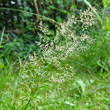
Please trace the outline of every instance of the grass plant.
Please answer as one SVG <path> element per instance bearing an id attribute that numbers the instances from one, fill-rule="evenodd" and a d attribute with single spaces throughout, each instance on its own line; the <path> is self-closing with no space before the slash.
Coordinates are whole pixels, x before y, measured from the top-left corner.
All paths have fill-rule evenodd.
<path id="1" fill-rule="evenodd" d="M 12 58 L 9 54 L 5 57 L 0 55 L 1 56 L 0 65 L 0 110 L 109 110 L 110 108 L 110 75 L 110 32 L 109 30 L 105 30 L 101 27 L 94 14 L 93 9 L 88 8 L 88 9 L 70 17 L 62 23 L 60 23 L 60 27 L 58 27 L 55 34 L 53 38 L 51 37 L 51 33 L 48 27 L 41 22 L 39 26 L 41 32 L 39 32 L 39 41 L 36 41 L 36 45 L 38 45 L 40 49 L 40 56 L 35 52 L 27 57 L 29 59 L 23 60 L 20 58 L 12 60 Z M 2 48 L 2 44 L 4 32 L 5 28 L 4 27 L 2 34 L 0 44 L 0 48 Z"/>
<path id="2" fill-rule="evenodd" d="M 43 66 L 41 69 L 41 73 L 39 74 L 38 75 L 38 70 L 35 68 L 38 66 L 34 66 L 32 65 L 37 65 L 32 63 L 28 68 L 27 67 L 24 73 L 22 72 L 24 71 L 17 73 L 19 74 L 13 74 L 13 70 L 10 75 L 4 74 L 5 75 L 0 78 L 0 109 L 3 110 L 51 110 L 68 110 L 66 109 L 73 110 L 97 110 L 109 110 L 110 108 L 110 96 L 109 92 L 110 90 L 110 84 L 109 80 L 110 74 L 108 73 L 101 73 L 101 72 L 97 74 L 93 73 L 91 74 L 83 73 L 79 73 L 75 74 L 75 73 L 68 70 L 69 76 L 67 72 L 64 77 L 60 71 L 59 76 L 57 76 L 58 74 L 54 71 L 50 69 L 50 65 L 49 65 L 47 70 L 44 69 L 47 68 L 47 67 Z M 39 58 L 36 64 L 40 64 L 42 62 Z"/>

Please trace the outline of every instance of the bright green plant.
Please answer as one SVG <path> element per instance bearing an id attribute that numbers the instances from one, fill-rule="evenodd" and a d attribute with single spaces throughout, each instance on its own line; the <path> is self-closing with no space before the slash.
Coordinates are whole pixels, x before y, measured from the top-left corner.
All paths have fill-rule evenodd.
<path id="1" fill-rule="evenodd" d="M 103 4 L 105 8 L 106 7 L 110 4 L 110 0 L 103 0 Z"/>
<path id="2" fill-rule="evenodd" d="M 104 29 L 106 30 L 110 30 L 110 0 L 103 0 L 104 11 L 107 12 L 103 15 L 105 15 L 104 24 Z"/>

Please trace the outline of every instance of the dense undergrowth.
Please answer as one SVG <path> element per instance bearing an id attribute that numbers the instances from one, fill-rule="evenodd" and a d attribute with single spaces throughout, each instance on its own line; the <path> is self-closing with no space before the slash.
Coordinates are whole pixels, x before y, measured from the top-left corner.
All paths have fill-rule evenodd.
<path id="1" fill-rule="evenodd" d="M 0 56 L 0 110 L 110 110 L 110 80 L 109 82 L 110 75 L 110 26 L 109 3 L 105 0 L 103 4 L 104 9 L 99 11 L 85 0 L 83 1 L 90 7 L 83 11 L 81 10 L 77 13 L 75 13 L 71 16 L 70 16 L 57 26 L 55 31 L 51 30 L 51 26 L 50 26 L 42 20 L 38 26 L 39 30 L 37 34 L 39 37 L 34 39 L 30 34 L 28 37 L 26 32 L 25 36 L 27 38 L 26 45 L 29 40 L 31 43 L 30 48 L 29 45 L 23 51 L 23 47 L 25 47 L 25 40 L 21 38 L 15 37 L 15 39 L 10 42 L 6 43 L 5 38 L 7 35 L 4 28 L 1 34 L 0 47 L 0 52 L 2 53 Z M 36 43 L 36 46 L 32 43 Z M 19 51 L 21 48 L 21 54 Z M 31 41 L 31 36 L 33 40 Z M 29 51 L 27 54 L 27 49 Z M 103 15 L 99 14 L 102 13 Z M 35 50 L 34 52 L 33 47 Z"/>
<path id="2" fill-rule="evenodd" d="M 61 110 L 68 110 L 66 109 L 73 110 L 96 110 L 94 109 L 101 110 L 109 110 L 110 100 L 109 101 L 110 97 L 109 90 L 110 92 L 109 84 L 110 84 L 109 80 L 110 74 L 106 72 L 107 73 L 101 73 L 101 72 L 97 74 L 91 73 L 92 74 L 82 73 L 74 73 L 73 71 L 65 70 L 69 72 L 64 74 L 63 73 L 65 72 L 57 71 L 56 68 L 54 72 L 53 68 L 51 69 L 47 69 L 52 66 L 48 65 L 50 67 L 46 68 L 44 65 L 40 67 L 40 71 L 39 72 L 36 65 L 35 67 L 35 62 L 31 61 L 31 65 L 26 66 L 26 70 L 22 71 L 17 74 L 11 74 L 7 76 L 1 77 L 0 82 L 1 83 L 0 88 L 0 109 L 5 110 L 14 110 L 31 110 L 56 110 L 54 109 Z M 38 60 L 37 59 L 37 64 L 40 65 L 42 61 Z M 9 74 L 9 71 L 7 71 L 7 74 Z"/>

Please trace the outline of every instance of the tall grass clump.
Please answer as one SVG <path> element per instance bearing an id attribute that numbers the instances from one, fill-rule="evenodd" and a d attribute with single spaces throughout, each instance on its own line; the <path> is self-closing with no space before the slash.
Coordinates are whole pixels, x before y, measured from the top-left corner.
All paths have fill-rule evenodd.
<path id="1" fill-rule="evenodd" d="M 80 62 L 77 61 L 77 64 L 76 64 L 75 59 L 79 58 L 81 53 L 89 51 L 91 47 L 94 43 L 96 41 L 95 37 L 90 34 L 90 32 L 96 24 L 97 23 L 96 18 L 93 13 L 91 9 L 89 9 L 83 12 L 82 12 L 78 15 L 74 15 L 70 17 L 64 22 L 60 24 L 60 28 L 59 26 L 56 31 L 56 36 L 52 37 L 50 32 L 48 26 L 42 23 L 40 23 L 39 27 L 41 31 L 39 34 L 40 37 L 39 42 L 36 42 L 39 47 L 42 54 L 41 56 L 38 56 L 37 53 L 33 53 L 33 54 L 29 56 L 28 60 L 23 63 L 25 64 L 22 64 L 22 71 L 20 71 L 14 83 L 16 86 L 14 89 L 12 83 L 8 83 L 9 89 L 9 90 L 14 92 L 9 93 L 8 95 L 13 97 L 14 100 L 12 101 L 8 98 L 9 102 L 11 102 L 11 106 L 9 107 L 13 107 L 15 109 L 24 109 L 22 110 L 31 109 L 35 109 L 52 108 L 55 104 L 55 107 L 57 102 L 59 106 L 60 104 L 62 107 L 64 103 L 69 103 L 64 101 L 61 97 L 61 93 L 59 92 L 63 92 L 67 91 L 64 85 L 67 84 L 74 79 L 75 73 L 78 68 L 77 69 L 75 65 L 79 65 Z M 80 64 L 80 68 L 81 70 L 81 65 L 85 65 L 84 64 L 84 62 Z M 6 91 L 4 91 L 4 96 L 6 93 Z M 64 96 L 65 100 L 69 100 L 70 99 L 66 99 Z M 56 100 L 56 97 L 58 97 L 58 100 Z M 85 21 L 85 17 L 87 18 Z"/>
<path id="2" fill-rule="evenodd" d="M 83 12 L 82 13 L 81 11 L 79 15 L 73 15 L 70 17 L 64 22 L 60 24 L 60 28 L 59 26 L 56 31 L 56 36 L 52 37 L 50 32 L 48 26 L 42 23 L 40 23 L 39 27 L 41 31 L 39 34 L 40 37 L 39 42 L 36 42 L 39 47 L 42 54 L 43 55 L 39 56 L 35 52 L 34 54 L 29 56 L 28 60 L 23 64 L 23 66 L 22 70 L 17 78 L 17 82 L 16 84 L 17 86 L 15 90 L 15 94 L 17 94 L 16 99 L 12 104 L 14 108 L 18 109 L 40 109 L 39 107 L 43 108 L 47 107 L 51 108 L 52 107 L 56 104 L 56 97 L 58 97 L 57 101 L 58 105 L 63 104 L 65 101 L 64 101 L 59 97 L 60 92 L 65 91 L 67 91 L 66 90 L 65 86 L 63 89 L 63 86 L 74 79 L 75 73 L 80 71 L 82 72 L 86 71 L 87 73 L 89 70 L 88 65 L 85 63 L 87 59 L 86 57 L 93 46 L 96 42 L 96 37 L 91 34 L 91 30 L 92 31 L 96 28 L 97 22 L 96 18 L 92 10 L 89 7 L 89 9 Z M 82 91 L 84 92 L 83 88 Z M 91 61 L 92 63 L 92 58 Z M 66 96 L 65 99 L 66 100 Z"/>
<path id="3" fill-rule="evenodd" d="M 86 67 L 87 66 L 88 68 L 88 65 L 85 65 L 83 61 L 82 63 L 79 61 L 74 61 L 78 58 L 76 57 L 80 58 L 80 54 L 85 52 L 85 53 L 90 50 L 91 46 L 95 43 L 96 38 L 95 37 L 91 32 L 92 30 L 93 32 L 95 27 L 97 30 L 97 26 L 96 25 L 98 24 L 97 19 L 93 11 L 89 8 L 88 9 L 82 12 L 81 11 L 79 15 L 73 15 L 68 17 L 68 19 L 64 22 L 59 25 L 61 26 L 57 28 L 56 33 L 56 34 L 52 40 L 50 41 L 49 36 L 48 38 L 49 32 L 47 35 L 46 30 L 50 31 L 49 30 L 48 28 L 45 29 L 43 24 L 41 25 L 40 26 L 42 30 L 43 27 L 43 31 L 41 30 L 42 31 L 45 36 L 44 36 L 40 34 L 41 37 L 43 42 L 37 42 L 40 48 L 41 47 L 44 59 L 49 62 L 56 62 L 56 59 L 62 63 L 66 62 L 67 64 L 71 65 L 71 66 L 75 72 L 77 66 L 75 65 L 82 67 L 82 65 Z M 94 9 L 96 10 L 95 7 Z"/>
<path id="4" fill-rule="evenodd" d="M 65 82 L 69 80 L 69 81 L 73 79 L 75 73 L 83 73 L 106 72 L 104 71 L 109 72 L 110 62 L 109 64 L 110 59 L 110 55 L 109 50 L 110 46 L 109 39 L 110 32 L 106 31 L 101 28 L 99 28 L 99 23 L 97 19 L 97 17 L 94 13 L 89 7 L 88 9 L 82 12 L 81 11 L 79 15 L 73 15 L 68 17 L 68 18 L 65 22 L 61 23 L 59 27 L 58 26 L 56 32 L 55 37 L 51 36 L 51 32 L 49 31 L 49 27 L 41 22 L 39 26 L 41 32 L 39 32 L 39 43 L 37 40 L 36 44 L 39 46 L 41 54 L 43 55 L 39 56 L 35 53 L 29 57 L 29 58 L 25 63 L 22 74 L 21 75 L 24 81 L 27 79 L 26 83 L 32 88 L 34 85 L 35 81 L 40 82 L 38 85 L 41 83 L 40 80 L 43 79 L 48 83 L 49 82 L 60 83 L 60 84 Z M 30 75 L 33 79 L 33 80 L 30 85 L 28 79 L 30 80 Z"/>
<path id="5" fill-rule="evenodd" d="M 93 12 L 97 12 L 96 8 L 92 7 L 92 9 L 90 8 L 82 12 L 81 11 L 79 15 L 73 15 L 70 17 L 68 17 L 67 21 L 64 22 L 60 24 L 60 28 L 59 26 L 56 31 L 56 35 L 51 39 L 49 35 L 50 35 L 48 27 L 45 27 L 45 25 L 41 23 L 40 26 L 40 28 L 43 33 L 44 34 L 39 34 L 41 39 L 41 42 L 36 42 L 39 47 L 40 47 L 43 54 L 43 58 L 48 62 L 56 63 L 56 58 L 60 63 L 64 63 L 65 62 L 71 66 L 75 72 L 85 72 L 89 73 L 96 72 L 102 71 L 100 72 L 107 71 L 108 73 L 109 69 L 109 36 L 108 38 L 110 32 L 104 28 L 103 29 L 103 24 L 102 27 L 101 27 L 99 19 L 97 19 L 96 13 Z M 56 65 L 59 64 L 58 62 Z"/>
<path id="6" fill-rule="evenodd" d="M 109 109 L 109 103 L 110 101 L 108 97 L 110 89 L 109 82 L 109 75 L 108 73 L 110 69 L 110 31 L 106 30 L 102 28 L 93 10 L 98 11 L 94 8 L 88 8 L 87 10 L 83 11 L 76 15 L 68 16 L 68 19 L 55 28 L 57 28 L 54 36 L 47 25 L 40 21 L 39 30 L 40 28 L 39 35 L 39 41 L 36 41 L 36 43 L 39 48 L 39 53 L 35 52 L 29 56 L 27 60 L 23 62 L 20 58 L 14 63 L 10 57 L 5 58 L 6 64 L 1 59 L 0 64 L 1 77 L 0 80 L 1 86 L 0 93 L 0 109 L 3 110 L 7 109 L 12 110 L 52 110 L 56 109 L 67 110 L 80 109 L 78 110 L 87 109 Z M 78 74 L 81 73 L 97 73 L 100 72 L 100 74 L 88 75 L 90 74 Z M 1 38 L 0 48 L 4 47 L 3 46 Z M 3 30 L 2 35 L 5 34 Z M 101 74 L 105 72 L 105 74 Z"/>
<path id="7" fill-rule="evenodd" d="M 81 54 L 85 53 L 88 51 L 90 51 L 91 47 L 96 41 L 96 39 L 91 32 L 92 31 L 93 31 L 95 27 L 97 30 L 97 21 L 96 16 L 95 16 L 93 11 L 89 8 L 88 9 L 82 12 L 81 11 L 79 15 L 73 15 L 68 17 L 68 18 L 65 22 L 61 23 L 59 27 L 57 27 L 56 33 L 54 37 L 51 36 L 51 32 L 49 31 L 49 27 L 44 24 L 41 22 L 39 26 L 41 32 L 39 34 L 40 38 L 38 43 L 38 41 L 36 42 L 39 47 L 42 54 L 43 55 L 39 57 L 32 55 L 29 57 L 29 61 L 26 62 L 25 66 L 25 70 L 28 71 L 28 70 L 31 72 L 26 72 L 25 74 L 32 72 L 30 73 L 32 74 L 39 74 L 45 76 L 45 74 L 53 75 L 52 76 L 52 78 L 57 76 L 58 75 L 59 80 L 63 79 L 62 77 L 67 77 L 67 79 L 71 77 L 70 73 L 74 73 L 73 74 L 77 71 L 75 70 L 81 70 L 81 68 L 87 67 L 89 66 L 84 63 L 86 62 L 81 62 Z M 80 69 L 75 67 L 79 67 L 80 65 Z M 80 60 L 77 59 L 80 58 Z"/>

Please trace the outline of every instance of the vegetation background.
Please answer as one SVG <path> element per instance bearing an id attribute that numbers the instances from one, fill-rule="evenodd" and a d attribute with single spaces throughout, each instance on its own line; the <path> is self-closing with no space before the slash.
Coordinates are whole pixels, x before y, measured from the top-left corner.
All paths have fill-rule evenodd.
<path id="1" fill-rule="evenodd" d="M 110 0 L 45 0 L 0 0 L 0 109 L 3 110 L 110 110 L 110 82 L 109 80 L 110 76 Z"/>

